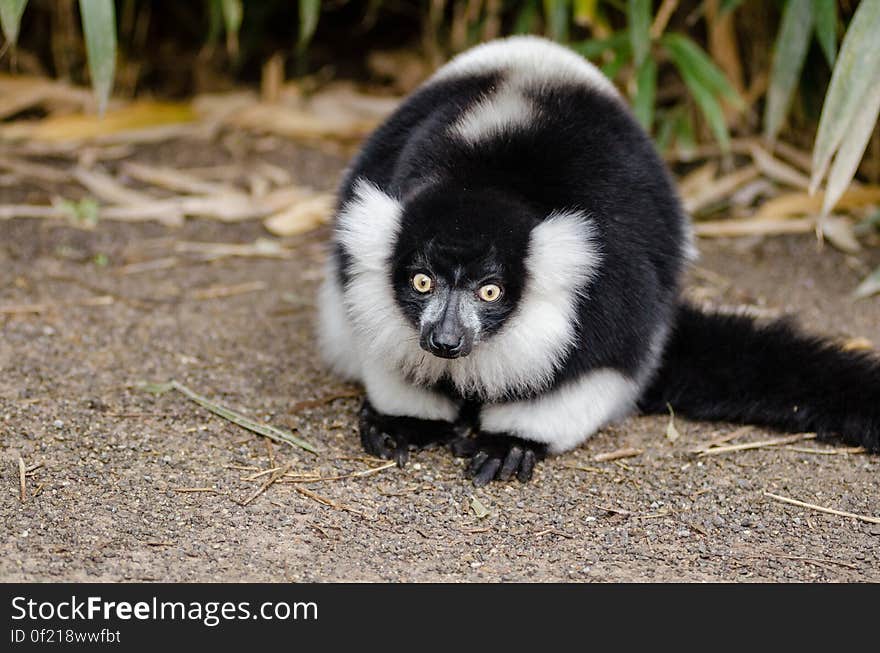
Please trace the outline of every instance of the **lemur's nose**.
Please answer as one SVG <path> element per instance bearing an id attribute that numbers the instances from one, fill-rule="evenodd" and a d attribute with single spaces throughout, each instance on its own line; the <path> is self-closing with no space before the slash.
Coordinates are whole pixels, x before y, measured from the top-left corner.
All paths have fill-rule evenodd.
<path id="1" fill-rule="evenodd" d="M 464 337 L 442 332 L 438 333 L 431 333 L 428 338 L 428 344 L 430 352 L 438 357 L 447 358 L 457 358 L 462 354 L 464 342 Z"/>

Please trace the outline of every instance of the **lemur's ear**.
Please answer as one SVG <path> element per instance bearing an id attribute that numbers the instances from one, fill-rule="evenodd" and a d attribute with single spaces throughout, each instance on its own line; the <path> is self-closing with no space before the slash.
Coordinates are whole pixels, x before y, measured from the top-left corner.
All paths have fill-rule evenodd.
<path id="1" fill-rule="evenodd" d="M 400 220 L 403 208 L 398 200 L 385 193 L 372 183 L 361 178 L 355 182 L 353 197 L 341 209 L 338 215 L 338 238 L 348 254 L 352 257 L 352 264 L 362 270 L 378 270 L 383 269 L 393 250 L 400 224 Z"/>

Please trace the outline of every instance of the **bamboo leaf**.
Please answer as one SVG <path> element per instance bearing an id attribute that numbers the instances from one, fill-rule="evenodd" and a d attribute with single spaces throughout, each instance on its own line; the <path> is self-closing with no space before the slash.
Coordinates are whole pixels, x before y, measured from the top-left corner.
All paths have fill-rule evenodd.
<path id="1" fill-rule="evenodd" d="M 857 298 L 865 298 L 875 294 L 880 293 L 880 267 L 877 267 L 868 277 L 864 279 L 854 292 L 854 296 Z"/>
<path id="2" fill-rule="evenodd" d="M 609 37 L 601 39 L 590 39 L 570 44 L 571 48 L 583 56 L 589 59 L 595 59 L 608 50 L 612 50 L 617 51 L 629 45 L 629 36 L 627 31 L 620 31 Z"/>
<path id="3" fill-rule="evenodd" d="M 694 152 L 696 145 L 696 139 L 694 126 L 690 111 L 681 111 L 675 123 L 675 145 L 677 150 L 683 154 L 688 154 Z"/>
<path id="4" fill-rule="evenodd" d="M 813 3 L 801 0 L 788 0 L 784 8 L 781 25 L 774 46 L 771 74 L 764 115 L 764 131 L 766 139 L 773 141 L 778 133 L 787 114 L 803 67 L 814 26 Z"/>
<path id="5" fill-rule="evenodd" d="M 853 178 L 874 130 L 880 111 L 880 68 L 873 75 L 874 82 L 871 86 L 866 97 L 859 107 L 840 144 L 829 173 L 822 209 L 822 217 L 827 216 L 848 187 Z"/>
<path id="6" fill-rule="evenodd" d="M 556 41 L 564 42 L 568 40 L 569 16 L 569 9 L 571 0 L 544 0 L 544 13 L 547 33 L 550 38 Z"/>
<path id="7" fill-rule="evenodd" d="M 627 0 L 627 18 L 630 38 L 636 69 L 640 68 L 649 52 L 651 40 L 650 36 L 651 14 L 651 0 Z"/>
<path id="8" fill-rule="evenodd" d="M 524 3 L 517 13 L 512 30 L 512 34 L 527 34 L 533 32 L 533 27 L 538 16 L 540 0 L 531 0 Z"/>
<path id="9" fill-rule="evenodd" d="M 657 64 L 652 58 L 646 58 L 639 69 L 636 80 L 636 94 L 633 105 L 634 114 L 639 122 L 646 131 L 651 132 L 654 119 L 654 107 L 657 83 Z"/>
<path id="10" fill-rule="evenodd" d="M 20 21 L 28 0 L 0 0 L 0 24 L 6 40 L 13 45 L 16 45 L 20 25 Z"/>
<path id="11" fill-rule="evenodd" d="M 685 65 L 700 82 L 713 93 L 729 100 L 738 108 L 744 106 L 743 100 L 731 84 L 723 72 L 701 48 L 691 39 L 681 34 L 670 33 L 665 35 L 660 39 L 678 67 Z"/>
<path id="12" fill-rule="evenodd" d="M 720 11 L 722 15 L 735 10 L 743 3 L 743 0 L 721 0 Z"/>
<path id="13" fill-rule="evenodd" d="M 238 36 L 243 17 L 243 4 L 242 0 L 221 0 L 221 9 L 227 37 L 227 51 L 233 56 L 237 55 L 239 45 Z"/>
<path id="14" fill-rule="evenodd" d="M 113 0 L 80 0 L 80 10 L 86 45 L 89 69 L 94 93 L 98 103 L 98 115 L 104 115 L 114 78 L 116 54 L 116 21 Z"/>
<path id="15" fill-rule="evenodd" d="M 817 39 L 830 66 L 834 67 L 837 51 L 837 41 L 838 9 L 836 0 L 813 0 L 813 11 L 815 19 L 815 29 Z"/>
<path id="16" fill-rule="evenodd" d="M 810 191 L 814 192 L 825 175 L 833 155 L 839 146 L 845 134 L 851 127 L 851 123 L 864 101 L 880 67 L 880 39 L 876 38 L 880 30 L 880 1 L 859 3 L 843 40 L 823 106 L 817 136 L 814 145 Z"/>
<path id="17" fill-rule="evenodd" d="M 321 5 L 320 0 L 299 0 L 299 33 L 297 49 L 301 52 L 305 50 L 312 38 L 316 29 L 318 23 Z"/>
<path id="18" fill-rule="evenodd" d="M 256 421 L 208 399 L 175 380 L 171 380 L 167 383 L 142 383 L 139 387 L 148 392 L 160 395 L 171 390 L 176 390 L 191 400 L 215 414 L 248 430 L 264 436 L 281 443 L 286 443 L 316 454 L 318 453 L 314 446 L 295 436 L 288 430 L 275 427 L 271 425 Z"/>
<path id="19" fill-rule="evenodd" d="M 676 46 L 667 48 L 671 57 L 688 89 L 704 116 L 713 134 L 724 152 L 728 151 L 730 146 L 730 140 L 721 106 L 711 87 L 701 75 L 699 66 L 686 50 Z"/>

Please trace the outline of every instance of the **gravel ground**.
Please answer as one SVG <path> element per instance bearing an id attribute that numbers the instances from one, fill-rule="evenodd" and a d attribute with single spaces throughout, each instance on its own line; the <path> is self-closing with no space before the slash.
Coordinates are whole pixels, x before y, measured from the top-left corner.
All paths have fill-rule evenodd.
<path id="1" fill-rule="evenodd" d="M 354 429 L 359 397 L 322 368 L 312 342 L 313 293 L 320 276 L 324 231 L 300 238 L 294 259 L 225 259 L 212 263 L 183 262 L 171 268 L 121 275 L 127 263 L 170 255 L 176 240 L 250 242 L 264 234 L 259 223 L 225 225 L 195 220 L 177 231 L 154 225 L 101 224 L 90 232 L 60 222 L 16 220 L 0 224 L 0 307 L 43 302 L 52 306 L 39 314 L 0 315 L 0 581 L 880 581 L 880 526 L 780 503 L 765 496 L 765 491 L 863 515 L 880 516 L 879 459 L 812 442 L 699 458 L 689 450 L 738 427 L 676 420 L 679 440 L 666 439 L 667 417 L 633 417 L 600 432 L 583 447 L 540 464 L 532 484 L 500 483 L 476 490 L 462 478 L 462 463 L 439 449 L 419 452 L 405 469 L 310 483 L 276 483 L 248 502 L 272 475 L 247 478 L 274 465 L 330 477 L 370 469 L 378 463 L 364 458 Z M 827 248 L 820 255 L 809 236 L 752 241 L 702 242 L 703 257 L 689 287 L 690 294 L 716 305 L 750 304 L 768 312 L 797 312 L 806 327 L 838 337 L 880 341 L 880 298 L 855 303 L 848 296 L 867 266 L 880 264 L 877 250 L 854 259 Z M 173 379 L 252 418 L 291 428 L 318 448 L 319 455 L 275 444 L 210 414 L 178 393 L 148 394 L 137 383 Z M 239 134 L 236 162 L 259 156 L 287 166 L 298 180 L 331 189 L 345 158 L 285 144 L 255 147 Z M 135 159 L 181 165 L 215 163 L 229 148 L 181 143 L 141 149 Z M 57 188 L 0 189 L 0 201 L 45 201 Z M 627 447 L 643 450 L 637 457 L 597 463 L 593 456 Z M 248 292 L 207 299 L 205 289 L 255 283 Z M 757 427 L 741 434 L 738 442 L 778 436 Z M 20 499 L 18 457 L 28 469 L 25 502 Z M 83 305 L 83 299 L 110 295 L 107 305 Z M 475 498 L 489 513 L 478 517 Z"/>

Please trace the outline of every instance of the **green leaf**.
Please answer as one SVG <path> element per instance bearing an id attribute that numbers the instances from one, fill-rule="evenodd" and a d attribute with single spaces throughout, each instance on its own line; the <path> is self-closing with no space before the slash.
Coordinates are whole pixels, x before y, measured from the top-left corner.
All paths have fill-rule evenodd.
<path id="1" fill-rule="evenodd" d="M 524 3 L 517 13 L 512 30 L 512 34 L 527 34 L 532 32 L 535 23 L 538 15 L 540 0 L 532 0 Z"/>
<path id="2" fill-rule="evenodd" d="M 320 0 L 299 0 L 299 34 L 297 48 L 300 52 L 304 51 L 312 39 L 318 23 L 321 5 Z"/>
<path id="3" fill-rule="evenodd" d="M 222 15 L 227 36 L 227 51 L 232 55 L 238 54 L 238 36 L 243 17 L 243 4 L 242 0 L 221 0 Z"/>
<path id="4" fill-rule="evenodd" d="M 785 6 L 780 27 L 774 47 L 770 81 L 764 113 L 764 136 L 772 142 L 777 135 L 788 112 L 803 66 L 813 31 L 814 23 L 813 5 L 811 1 L 797 0 L 788 0 Z"/>
<path id="5" fill-rule="evenodd" d="M 695 131 L 690 112 L 686 111 L 682 111 L 679 115 L 675 123 L 675 137 L 676 149 L 682 154 L 692 153 L 695 149 L 696 143 Z"/>
<path id="6" fill-rule="evenodd" d="M 874 73 L 874 82 L 849 125 L 839 146 L 829 173 L 822 208 L 822 217 L 827 216 L 850 184 L 854 176 L 871 137 L 880 112 L 880 68 Z"/>
<path id="7" fill-rule="evenodd" d="M 665 113 L 658 117 L 658 127 L 655 139 L 656 146 L 659 151 L 663 152 L 667 150 L 672 142 L 674 130 L 680 117 L 680 107 L 677 107 L 673 110 Z"/>
<path id="8" fill-rule="evenodd" d="M 718 92 L 718 83 L 714 76 L 707 76 L 706 71 L 700 59 L 694 57 L 691 48 L 682 46 L 683 42 L 677 39 L 666 39 L 669 53 L 684 82 L 723 151 L 729 151 L 730 141 L 724 117 L 722 108 L 716 96 Z M 710 79 L 715 79 L 710 84 Z"/>
<path id="9" fill-rule="evenodd" d="M 607 78 L 613 81 L 619 72 L 630 59 L 631 54 L 628 42 L 625 47 L 615 50 L 615 55 L 613 59 L 599 68 Z"/>
<path id="10" fill-rule="evenodd" d="M 547 36 L 555 41 L 564 42 L 568 40 L 570 16 L 569 8 L 572 0 L 544 0 L 544 13 L 546 25 Z"/>
<path id="11" fill-rule="evenodd" d="M 627 20 L 632 49 L 636 68 L 640 68 L 649 52 L 651 41 L 650 32 L 652 4 L 651 0 L 627 0 Z"/>
<path id="12" fill-rule="evenodd" d="M 823 106 L 817 135 L 813 150 L 812 173 L 809 191 L 814 192 L 825 175 L 833 155 L 840 145 L 847 131 L 851 129 L 853 120 L 865 101 L 872 84 L 876 84 L 876 75 L 880 67 L 880 38 L 876 37 L 880 30 L 880 1 L 867 1 L 858 5 L 842 43 Z"/>
<path id="13" fill-rule="evenodd" d="M 813 12 L 815 19 L 815 32 L 826 59 L 831 67 L 834 67 L 837 51 L 837 41 L 838 9 L 836 0 L 813 0 Z"/>
<path id="14" fill-rule="evenodd" d="M 0 0 L 0 24 L 6 40 L 13 45 L 16 45 L 20 25 L 20 21 L 28 0 Z"/>
<path id="15" fill-rule="evenodd" d="M 702 49 L 693 40 L 681 34 L 669 33 L 661 37 L 661 41 L 679 68 L 684 65 L 691 71 L 694 77 L 713 93 L 728 100 L 737 108 L 742 108 L 744 103 L 723 72 Z"/>
<path id="16" fill-rule="evenodd" d="M 723 15 L 736 9 L 742 4 L 744 0 L 722 0 L 720 7 L 720 14 Z"/>
<path id="17" fill-rule="evenodd" d="M 113 0 L 80 0 L 80 11 L 86 44 L 89 68 L 93 90 L 98 103 L 98 113 L 103 116 L 111 90 L 115 71 L 116 49 L 116 21 Z"/>
<path id="18" fill-rule="evenodd" d="M 570 44 L 569 47 L 588 59 L 596 59 L 609 50 L 617 51 L 621 50 L 623 46 L 629 46 L 629 36 L 627 31 L 620 31 L 607 38 L 599 39 L 588 39 Z"/>
<path id="19" fill-rule="evenodd" d="M 654 108 L 657 84 L 657 63 L 651 58 L 646 58 L 638 71 L 636 79 L 636 93 L 633 104 L 634 113 L 637 119 L 644 129 L 650 133 L 653 127 L 654 115 Z"/>

